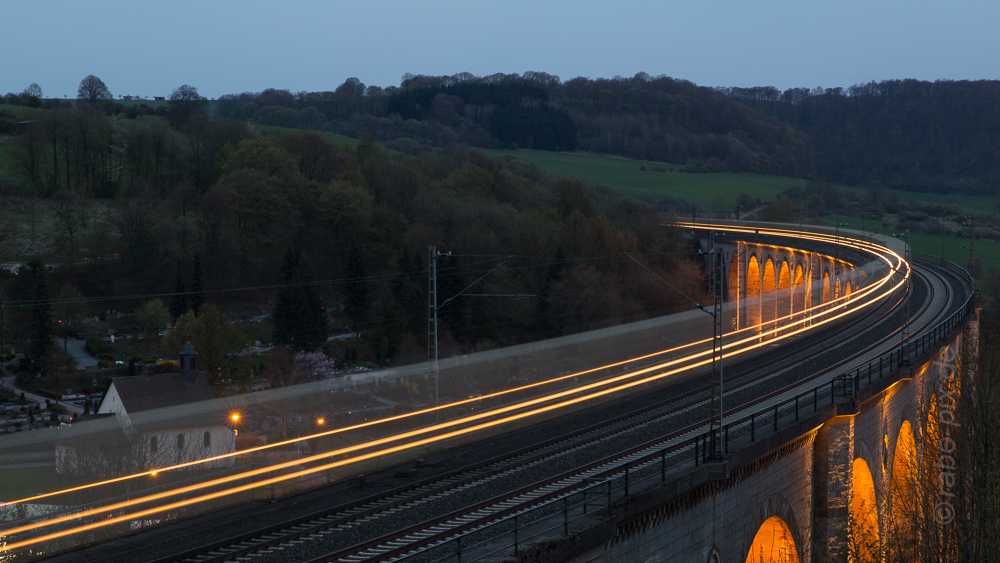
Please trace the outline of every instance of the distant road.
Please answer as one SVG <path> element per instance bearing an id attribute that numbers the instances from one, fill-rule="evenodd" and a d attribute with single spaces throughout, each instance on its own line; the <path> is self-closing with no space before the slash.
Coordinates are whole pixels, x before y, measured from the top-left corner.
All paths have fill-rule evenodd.
<path id="1" fill-rule="evenodd" d="M 96 367 L 99 361 L 94 357 L 90 355 L 86 348 L 85 340 L 79 340 L 74 338 L 70 338 L 65 341 L 65 349 L 70 356 L 75 360 L 79 369 L 84 369 L 88 367 Z M 60 337 L 55 337 L 54 341 L 60 349 L 64 348 L 64 339 Z"/>

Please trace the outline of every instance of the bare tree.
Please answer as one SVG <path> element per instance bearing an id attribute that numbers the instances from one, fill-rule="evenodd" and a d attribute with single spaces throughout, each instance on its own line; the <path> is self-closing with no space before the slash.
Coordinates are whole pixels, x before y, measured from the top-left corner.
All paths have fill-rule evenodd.
<path id="1" fill-rule="evenodd" d="M 100 78 L 91 74 L 86 77 L 80 82 L 77 94 L 77 99 L 85 101 L 92 104 L 105 100 L 112 100 L 113 96 L 108 88 Z"/>
<path id="2" fill-rule="evenodd" d="M 67 263 L 72 262 L 76 257 L 78 251 L 80 231 L 82 227 L 81 216 L 79 212 L 79 196 L 72 192 L 61 192 L 55 197 L 53 213 L 55 219 L 56 235 L 54 240 L 57 251 L 64 256 Z"/>
<path id="3" fill-rule="evenodd" d="M 42 179 L 47 153 L 46 141 L 42 130 L 35 125 L 29 125 L 24 133 L 17 137 L 18 150 L 15 154 L 15 166 L 22 174 L 28 183 L 31 194 L 31 202 L 30 207 L 31 215 L 32 237 L 36 232 L 37 216 L 36 218 L 37 197 L 43 188 Z"/>
<path id="4" fill-rule="evenodd" d="M 41 87 L 37 83 L 33 83 L 24 89 L 23 94 L 34 97 L 41 98 L 43 97 L 43 93 Z"/>

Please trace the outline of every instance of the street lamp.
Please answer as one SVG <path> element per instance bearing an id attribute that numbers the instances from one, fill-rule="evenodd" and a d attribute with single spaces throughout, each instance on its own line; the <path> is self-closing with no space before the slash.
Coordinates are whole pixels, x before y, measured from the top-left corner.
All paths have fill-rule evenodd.
<path id="1" fill-rule="evenodd" d="M 234 437 L 238 435 L 238 430 L 237 426 L 239 421 L 241 417 L 238 412 L 234 412 L 230 414 L 228 426 L 234 431 Z"/>

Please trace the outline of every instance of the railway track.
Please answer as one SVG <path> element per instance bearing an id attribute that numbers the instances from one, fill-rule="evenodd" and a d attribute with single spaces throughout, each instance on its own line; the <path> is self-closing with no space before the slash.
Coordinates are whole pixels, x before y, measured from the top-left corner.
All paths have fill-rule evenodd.
<path id="1" fill-rule="evenodd" d="M 705 387 L 698 387 L 683 394 L 631 413 L 518 452 L 444 477 L 439 481 L 408 487 L 344 507 L 332 514 L 327 511 L 261 530 L 196 550 L 166 558 L 160 561 L 229 561 L 255 554 L 283 551 L 299 542 L 314 541 L 330 535 L 341 534 L 372 521 L 378 514 L 389 515 L 448 497 L 502 478 L 509 473 L 528 470 L 531 466 L 569 455 L 576 449 L 592 446 L 599 440 L 610 441 L 619 439 L 625 433 L 644 427 L 656 428 L 650 432 L 662 433 L 664 428 L 670 428 L 680 415 L 704 407 Z M 804 350 L 796 348 L 770 355 L 766 361 L 732 378 L 733 385 L 728 395 L 732 395 L 743 391 L 764 373 L 774 375 L 777 365 L 795 365 L 813 354 L 812 346 Z M 870 311 L 854 323 L 873 326 L 877 320 L 898 309 L 899 305 L 895 302 Z M 546 496 L 545 486 L 523 494 L 522 502 Z M 546 486 L 560 488 L 562 484 L 555 480 Z M 511 499 L 499 500 L 500 511 Z M 495 512 L 493 508 L 481 507 L 482 511 Z M 460 523 L 468 517 L 458 516 L 456 520 Z M 402 541 L 394 538 L 390 543 Z"/>
<path id="2" fill-rule="evenodd" d="M 354 544 L 314 560 L 333 561 L 387 560 L 407 552 L 423 549 L 452 535 L 475 528 L 561 494 L 605 472 L 617 463 L 642 458 L 649 451 L 697 432 L 706 423 L 694 413 L 704 411 L 705 386 L 698 385 L 672 386 L 669 398 L 519 450 L 332 509 L 322 511 L 212 543 L 155 561 L 182 561 L 213 562 L 247 560 L 306 560 L 300 553 L 309 544 L 320 544 L 335 537 Z M 728 379 L 727 403 L 740 405 L 727 411 L 727 418 L 820 376 L 821 372 L 812 372 L 804 377 L 793 372 L 815 358 L 816 348 L 830 348 L 829 342 L 819 345 L 800 342 L 762 359 L 748 361 L 749 366 Z M 401 513 L 458 498 L 466 493 L 511 480 L 545 464 L 556 468 L 547 470 L 549 476 L 518 487 L 507 483 L 507 492 L 471 503 L 472 507 L 448 512 L 447 505 L 421 527 L 405 527 L 391 534 L 372 533 L 382 522 L 413 519 Z M 837 346 L 849 346 L 851 342 L 868 338 L 893 318 L 901 307 L 897 298 L 852 319 L 853 330 L 841 337 Z M 930 273 L 923 274 L 927 297 L 923 301 L 921 313 L 931 306 L 935 293 L 946 287 Z M 842 358 L 837 367 L 873 350 L 898 334 L 898 329 L 876 338 L 861 351 Z M 602 455 L 600 444 L 628 445 L 629 453 Z M 662 437 L 655 443 L 634 438 L 630 441 L 624 437 L 642 430 Z M 758 387 L 773 387 L 787 380 L 792 381 L 761 397 Z M 574 456 L 599 460 L 588 465 L 567 461 Z M 741 393 L 758 396 L 756 402 L 738 401 Z M 353 538 L 364 528 L 369 538 L 358 542 Z M 560 459 L 575 467 L 559 473 Z M 840 331 L 833 327 L 821 333 L 825 339 Z M 921 325 L 932 324 L 934 318 L 926 318 Z"/>
<path id="3" fill-rule="evenodd" d="M 330 562 L 357 563 L 363 561 L 397 561 L 405 556 L 410 557 L 440 545 L 458 535 L 482 529 L 499 519 L 524 511 L 532 506 L 568 495 L 594 479 L 607 479 L 617 477 L 622 466 L 642 460 L 670 445 L 703 431 L 709 422 L 704 419 L 655 440 L 651 440 L 625 453 L 610 456 L 502 495 L 476 506 L 427 521 L 365 543 L 310 559 L 308 563 L 326 563 Z M 790 390 L 833 370 L 840 368 L 882 346 L 900 333 L 897 329 L 833 365 L 828 369 L 727 411 L 727 416 L 735 416 L 764 404 Z M 945 283 L 938 274 L 919 274 L 931 288 L 916 317 L 923 318 L 915 329 L 919 331 L 937 322 L 947 311 L 947 307 L 939 313 L 931 316 L 924 316 L 933 301 L 935 289 Z M 931 276 L 938 278 L 938 283 L 928 283 Z M 698 405 L 704 408 L 706 404 L 702 402 Z"/>

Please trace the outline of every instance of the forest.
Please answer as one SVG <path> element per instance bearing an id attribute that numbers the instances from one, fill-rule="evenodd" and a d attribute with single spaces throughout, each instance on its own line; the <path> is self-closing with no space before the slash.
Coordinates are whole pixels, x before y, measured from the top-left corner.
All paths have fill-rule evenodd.
<path id="1" fill-rule="evenodd" d="M 618 194 L 601 194 L 579 181 L 554 177 L 530 162 L 513 157 L 493 159 L 467 146 L 424 147 L 418 157 L 380 146 L 371 134 L 339 147 L 317 133 L 269 129 L 239 119 L 209 118 L 207 102 L 188 86 L 178 88 L 166 110 L 129 119 L 111 100 L 47 104 L 15 127 L 12 164 L 19 177 L 6 180 L 0 222 L 3 259 L 24 261 L 15 273 L 0 269 L 0 286 L 7 304 L 3 341 L 34 363 L 24 369 L 51 375 L 69 367 L 50 341 L 52 336 L 113 330 L 156 339 L 163 325 L 205 339 L 195 345 L 217 361 L 201 361 L 222 378 L 248 383 L 260 367 L 251 359 L 236 362 L 230 354 L 249 349 L 252 342 L 285 344 L 308 353 L 319 349 L 342 362 L 375 366 L 426 358 L 428 247 L 434 245 L 445 254 L 438 259 L 438 292 L 447 299 L 482 277 L 476 292 L 493 297 L 459 297 L 442 309 L 443 349 L 451 353 L 485 349 L 659 315 L 685 307 L 685 300 L 625 257 L 626 251 L 691 296 L 702 297 L 704 281 L 696 251 L 684 235 L 661 227 L 662 215 L 650 204 Z M 166 337 L 161 347 L 138 346 L 128 358 L 144 366 L 183 343 Z M 327 335 L 360 334 L 361 338 L 327 342 Z M 248 317 L 262 322 L 229 330 Z M 209 342 L 212 332 L 224 335 L 225 343 Z M 30 197 L 17 196 L 19 180 Z"/>
<path id="2" fill-rule="evenodd" d="M 358 136 L 366 132 L 384 142 L 402 138 L 440 146 L 457 143 L 486 148 L 526 148 L 603 153 L 681 165 L 689 172 L 744 172 L 776 174 L 805 178 L 822 177 L 838 184 L 919 191 L 992 193 L 1000 172 L 998 136 L 1000 129 L 1000 81 L 948 81 L 888 80 L 831 88 L 717 87 L 702 87 L 683 79 L 639 73 L 630 78 L 592 79 L 580 77 L 565 81 L 543 72 L 477 77 L 464 72 L 451 76 L 404 75 L 399 87 L 366 86 L 353 77 L 332 92 L 296 93 L 275 89 L 220 97 L 219 114 L 272 125 L 318 129 Z"/>
<path id="3" fill-rule="evenodd" d="M 481 349 L 657 315 L 681 306 L 681 299 L 623 262 L 625 251 L 640 254 L 691 296 L 703 291 L 703 274 L 686 239 L 660 227 L 663 212 L 689 213 L 691 205 L 668 197 L 640 199 L 553 175 L 517 156 L 490 159 L 476 148 L 575 150 L 668 162 L 689 173 L 732 171 L 778 174 L 804 179 L 769 202 L 744 193 L 735 202 L 744 209 L 761 209 L 763 219 L 793 220 L 870 204 L 918 230 L 927 216 L 957 216 L 947 207 L 908 210 L 882 188 L 992 193 L 997 171 L 995 83 L 887 81 L 839 89 L 709 88 L 666 76 L 567 80 L 541 72 L 480 77 L 404 75 L 399 87 L 367 86 L 352 77 L 331 92 L 293 92 L 277 89 L 226 95 L 211 102 L 190 85 L 179 86 L 164 104 L 124 103 L 95 75 L 82 79 L 76 101 L 45 99 L 37 85 L 0 97 L 0 253 L 26 270 L 1 282 L 8 302 L 76 303 L 56 312 L 13 310 L 2 338 L 34 361 L 47 354 L 26 345 L 49 314 L 65 334 L 85 318 L 132 317 L 154 297 L 174 321 L 204 303 L 218 308 L 222 321 L 244 317 L 267 318 L 266 328 L 231 338 L 232 348 L 275 339 L 304 351 L 324 345 L 332 357 L 375 364 L 419 360 L 425 350 L 428 246 L 452 253 L 439 259 L 442 293 L 457 293 L 487 272 L 479 288 L 493 297 L 458 298 L 443 313 L 449 346 L 456 350 Z M 362 333 L 358 345 L 322 344 L 326 334 Z M 832 183 L 867 186 L 867 195 L 847 195 Z M 277 289 L 290 284 L 303 287 L 289 295 Z M 302 334 L 288 328 L 296 323 L 311 327 Z"/>
<path id="4" fill-rule="evenodd" d="M 789 124 L 810 137 L 815 148 L 815 173 L 835 182 L 850 185 L 879 186 L 916 191 L 994 193 L 1000 174 L 1000 80 L 961 81 L 942 80 L 931 82 L 908 79 L 875 81 L 843 88 L 793 88 L 781 92 L 774 87 L 720 88 L 729 97 Z"/>

